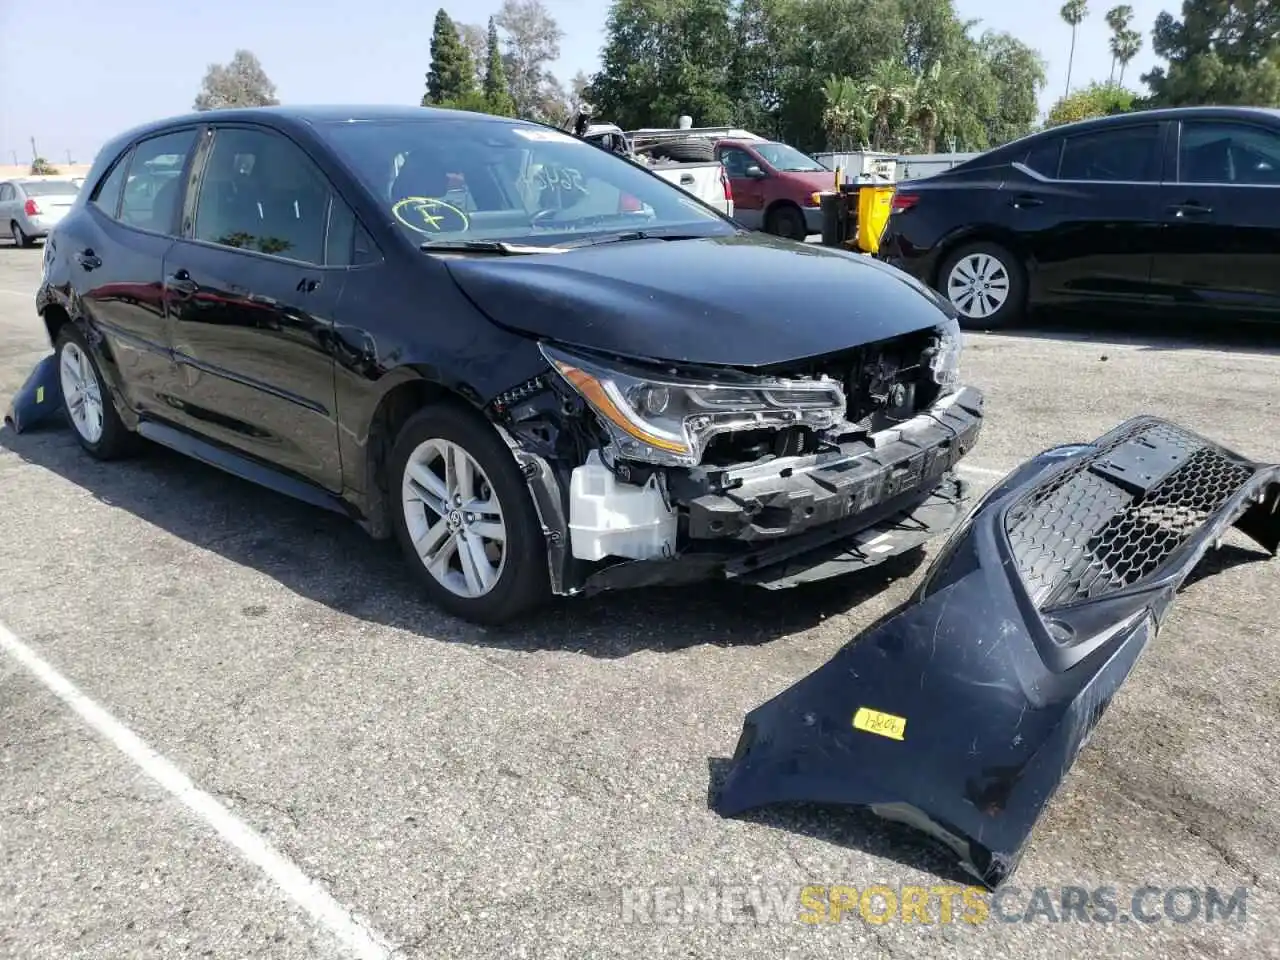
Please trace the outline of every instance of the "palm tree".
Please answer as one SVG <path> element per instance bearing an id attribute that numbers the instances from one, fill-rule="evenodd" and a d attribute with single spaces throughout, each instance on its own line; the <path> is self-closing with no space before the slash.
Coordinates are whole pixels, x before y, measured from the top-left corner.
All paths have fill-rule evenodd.
<path id="1" fill-rule="evenodd" d="M 1060 16 L 1072 28 L 1072 40 L 1069 58 L 1066 89 L 1066 95 L 1070 95 L 1070 84 L 1076 41 L 1077 27 L 1086 17 L 1088 13 L 1088 7 L 1087 0 L 1066 0 L 1060 11 Z"/>
<path id="2" fill-rule="evenodd" d="M 1138 31 L 1125 29 L 1112 38 L 1112 54 L 1120 66 L 1119 83 L 1122 87 L 1125 69 L 1128 63 L 1134 59 L 1142 47 L 1142 36 Z"/>
<path id="3" fill-rule="evenodd" d="M 941 130 L 950 126 L 953 118 L 953 105 L 944 85 L 941 61 L 936 61 L 933 65 L 916 79 L 910 98 L 909 122 L 916 129 L 923 153 L 930 154 L 935 151 L 938 135 Z"/>
<path id="4" fill-rule="evenodd" d="M 1113 83 L 1115 76 L 1115 68 L 1118 61 L 1117 51 L 1120 35 L 1127 30 L 1134 16 L 1133 8 L 1129 5 L 1124 4 L 1113 7 L 1105 15 L 1106 22 L 1113 33 L 1110 45 L 1113 58 L 1109 80 L 1109 84 Z"/>
<path id="5" fill-rule="evenodd" d="M 852 78 L 831 76 L 823 87 L 827 105 L 822 116 L 829 149 L 839 152 L 859 149 L 866 145 L 870 118 L 866 105 L 862 100 L 862 91 Z"/>
<path id="6" fill-rule="evenodd" d="M 905 64 L 893 59 L 885 59 L 874 64 L 862 90 L 862 101 L 867 114 L 871 117 L 872 150 L 885 150 L 901 133 L 901 128 L 906 125 L 910 108 L 915 79 Z"/>

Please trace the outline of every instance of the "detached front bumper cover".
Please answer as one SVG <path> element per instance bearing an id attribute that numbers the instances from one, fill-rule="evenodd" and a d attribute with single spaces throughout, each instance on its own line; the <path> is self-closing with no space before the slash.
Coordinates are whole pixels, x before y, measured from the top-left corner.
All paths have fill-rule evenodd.
<path id="1" fill-rule="evenodd" d="M 748 715 L 731 767 L 712 802 L 724 817 L 782 801 L 856 805 L 925 831 L 951 848 L 967 871 L 993 890 L 1013 873 L 1035 824 L 1118 689 L 1158 629 L 1176 591 L 1209 548 L 1233 525 L 1274 555 L 1280 545 L 1280 466 L 1253 462 L 1173 424 L 1143 416 L 1126 422 L 1092 444 L 1050 449 L 1014 471 L 985 496 L 951 537 L 915 593 L 898 611 L 842 648 L 830 662 Z"/>
<path id="2" fill-rule="evenodd" d="M 27 380 L 14 396 L 3 421 L 18 434 L 46 423 L 62 411 L 63 401 L 56 355 L 52 354 L 42 359 L 33 369 Z"/>

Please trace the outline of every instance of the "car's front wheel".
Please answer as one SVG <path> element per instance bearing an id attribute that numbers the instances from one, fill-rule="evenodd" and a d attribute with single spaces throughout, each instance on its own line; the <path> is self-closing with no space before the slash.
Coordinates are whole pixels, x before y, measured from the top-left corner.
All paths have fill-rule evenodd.
<path id="1" fill-rule="evenodd" d="M 514 457 L 491 426 L 478 414 L 451 403 L 423 408 L 404 425 L 392 451 L 390 466 L 393 494 L 400 503 L 392 514 L 401 548 L 433 602 L 448 612 L 463 619 L 486 624 L 505 623 L 545 602 L 550 595 L 545 541 L 530 494 Z"/>
<path id="2" fill-rule="evenodd" d="M 95 458 L 102 460 L 115 459 L 133 452 L 139 439 L 124 424 L 117 412 L 91 352 L 78 328 L 67 322 L 58 334 L 56 351 L 58 359 L 59 378 L 64 410 L 80 445 Z"/>
<path id="3" fill-rule="evenodd" d="M 1015 255 L 999 244 L 984 242 L 968 245 L 954 252 L 944 263 L 939 272 L 941 292 L 956 308 L 961 326 L 972 329 L 997 329 L 1012 326 L 1022 318 L 1026 299 L 1026 279 L 1021 263 Z"/>
<path id="4" fill-rule="evenodd" d="M 808 235 L 803 215 L 798 208 L 788 205 L 780 205 L 770 212 L 766 227 L 767 232 L 785 238 L 800 241 L 804 241 Z"/>

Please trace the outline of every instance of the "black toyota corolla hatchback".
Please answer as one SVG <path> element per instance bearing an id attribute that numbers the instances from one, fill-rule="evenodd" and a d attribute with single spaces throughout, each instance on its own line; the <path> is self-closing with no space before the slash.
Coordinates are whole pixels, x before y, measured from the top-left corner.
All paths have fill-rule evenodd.
<path id="1" fill-rule="evenodd" d="M 396 536 L 427 591 L 445 610 L 482 623 L 508 621 L 553 595 L 722 577 L 778 588 L 867 567 L 949 529 L 967 506 L 965 488 L 951 469 L 974 443 L 982 421 L 982 396 L 958 383 L 960 336 L 950 305 L 906 274 L 867 258 L 751 233 L 636 164 L 546 126 L 489 116 L 415 108 L 263 108 L 195 114 L 134 129 L 103 148 L 73 209 L 49 238 L 37 305 L 55 349 L 65 406 L 81 446 L 101 460 L 125 455 L 144 437 L 268 487 L 350 516 L 377 538 Z"/>

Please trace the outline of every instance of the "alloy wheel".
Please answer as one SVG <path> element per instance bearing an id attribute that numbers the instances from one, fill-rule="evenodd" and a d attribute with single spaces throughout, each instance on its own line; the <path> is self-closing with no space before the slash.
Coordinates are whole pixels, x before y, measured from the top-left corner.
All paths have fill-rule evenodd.
<path id="1" fill-rule="evenodd" d="M 1011 282 L 1008 270 L 1000 260 L 990 254 L 978 252 L 961 258 L 952 268 L 947 280 L 947 296 L 961 314 L 970 319 L 982 319 L 990 317 L 1000 311 L 1009 298 Z"/>
<path id="2" fill-rule="evenodd" d="M 420 443 L 408 457 L 402 482 L 402 501 L 407 531 L 421 562 L 435 580 L 455 595 L 476 599 L 489 593 L 501 577 L 506 561 L 507 532 L 501 505 L 491 482 L 477 461 L 462 446 L 439 438 Z"/>
<path id="3" fill-rule="evenodd" d="M 68 341 L 63 344 L 59 366 L 61 387 L 64 405 L 77 432 L 87 444 L 97 444 L 102 437 L 104 428 L 104 409 L 101 387 L 91 361 L 78 344 Z"/>

